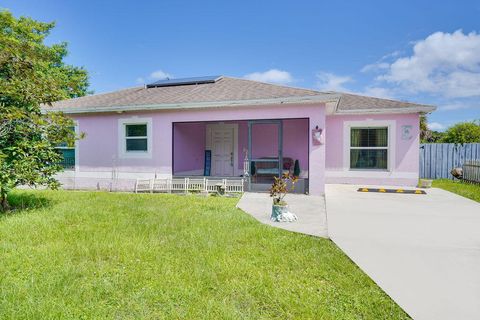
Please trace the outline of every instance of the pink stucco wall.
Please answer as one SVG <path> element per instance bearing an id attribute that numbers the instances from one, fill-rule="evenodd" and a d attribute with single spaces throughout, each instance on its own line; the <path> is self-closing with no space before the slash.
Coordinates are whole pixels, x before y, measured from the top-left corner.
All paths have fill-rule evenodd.
<path id="1" fill-rule="evenodd" d="M 144 173 L 159 176 L 172 174 L 172 145 L 173 123 L 180 122 L 231 121 L 265 119 L 288 119 L 307 118 L 309 128 L 320 127 L 325 127 L 325 108 L 323 104 L 298 105 L 282 105 L 238 107 L 146 112 L 114 114 L 93 114 L 73 116 L 78 124 L 78 129 L 88 135 L 78 143 L 77 173 L 80 177 L 82 172 L 99 172 L 106 176 L 115 168 L 116 172 L 138 173 Z M 152 158 L 123 159 L 118 156 L 118 119 L 129 119 L 133 117 L 152 118 Z M 311 136 L 308 135 L 308 158 L 300 162 L 310 164 L 309 169 L 310 184 L 309 189 L 311 194 L 322 194 L 324 189 L 325 145 L 312 146 Z M 299 143 L 294 140 L 303 139 L 293 126 L 288 132 L 294 137 L 286 146 L 293 147 Z M 197 143 L 201 144 L 205 135 L 201 134 L 202 138 L 198 137 Z M 298 147 L 298 157 L 305 153 Z M 199 151 L 196 156 L 200 156 Z"/>
<path id="2" fill-rule="evenodd" d="M 419 162 L 419 114 L 384 114 L 382 115 L 350 115 L 340 116 L 338 115 L 328 116 L 326 120 L 326 159 L 327 183 L 344 183 L 367 184 L 414 185 L 418 182 Z M 367 121 L 394 121 L 395 125 L 395 154 L 394 165 L 390 173 L 386 174 L 382 177 L 380 173 L 365 172 L 362 177 L 351 177 L 346 174 L 341 177 L 337 174 L 329 174 L 343 170 L 344 144 L 345 139 L 344 134 L 344 125 L 345 121 Z M 408 140 L 402 138 L 402 126 L 412 126 L 412 138 Z"/>
<path id="3" fill-rule="evenodd" d="M 112 184 L 111 176 L 116 172 L 127 190 L 136 177 L 164 177 L 172 175 L 173 159 L 175 159 L 175 171 L 203 170 L 203 165 L 207 122 L 238 122 L 238 169 L 242 170 L 243 151 L 247 146 L 248 137 L 247 120 L 284 119 L 284 156 L 299 159 L 302 170 L 309 170 L 309 188 L 311 194 L 323 194 L 325 182 L 330 183 L 377 184 L 388 185 L 412 185 L 417 182 L 418 174 L 419 140 L 419 114 L 405 114 L 325 116 L 325 108 L 323 104 L 310 105 L 281 105 L 179 110 L 175 111 L 168 111 L 91 114 L 73 116 L 78 124 L 78 130 L 87 134 L 86 138 L 78 142 L 77 151 L 77 167 L 75 173 L 74 184 L 83 181 L 84 186 L 105 188 Z M 390 172 L 352 171 L 344 167 L 344 121 L 366 121 L 394 121 L 396 131 L 395 156 Z M 136 117 L 152 119 L 152 158 L 120 158 L 118 148 L 118 131 L 120 119 L 132 119 Z M 255 127 L 254 138 L 255 156 L 268 156 L 273 154 L 277 147 L 272 141 L 277 141 L 276 132 L 266 127 Z M 312 145 L 311 129 L 317 127 L 325 129 L 325 144 L 316 146 Z M 402 139 L 402 129 L 405 125 L 412 126 L 412 139 Z M 175 148 L 172 148 L 172 138 L 175 138 Z"/>
<path id="4" fill-rule="evenodd" d="M 175 123 L 173 127 L 174 137 L 174 173 L 177 174 L 181 172 L 194 171 L 203 171 L 204 165 L 204 152 L 206 144 L 206 128 L 207 122 L 195 122 L 191 123 Z M 287 119 L 283 121 L 283 155 L 299 161 L 301 170 L 308 171 L 308 119 Z M 272 156 L 276 156 L 278 149 L 278 133 L 277 126 L 272 124 L 256 124 L 253 127 L 252 139 L 253 158 Z M 238 125 L 238 147 L 237 151 L 238 159 L 238 168 L 239 172 L 243 172 L 243 168 L 244 150 L 248 149 L 248 121 L 228 121 L 224 123 L 234 123 Z"/>
<path id="5" fill-rule="evenodd" d="M 196 122 L 194 123 L 177 123 L 173 126 L 174 136 L 174 173 L 183 171 L 202 170 L 204 165 L 204 154 L 206 142 L 206 124 Z"/>

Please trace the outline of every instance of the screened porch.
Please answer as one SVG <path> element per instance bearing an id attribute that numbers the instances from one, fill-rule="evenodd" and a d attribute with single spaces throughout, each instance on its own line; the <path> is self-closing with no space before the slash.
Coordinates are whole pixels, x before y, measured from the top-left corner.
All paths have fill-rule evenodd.
<path id="1" fill-rule="evenodd" d="M 309 148 L 309 119 L 268 119 L 264 120 L 251 120 L 216 122 L 181 122 L 173 124 L 173 178 L 192 178 L 205 177 L 210 178 L 245 179 L 245 190 L 254 191 L 264 191 L 268 190 L 275 177 L 287 173 L 295 174 L 300 178 L 295 191 L 303 194 L 308 192 Z"/>

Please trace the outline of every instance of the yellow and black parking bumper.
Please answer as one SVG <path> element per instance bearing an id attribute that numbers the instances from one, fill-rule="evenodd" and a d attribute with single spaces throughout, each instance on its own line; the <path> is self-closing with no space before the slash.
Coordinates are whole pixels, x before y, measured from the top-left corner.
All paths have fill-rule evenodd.
<path id="1" fill-rule="evenodd" d="M 377 188 L 371 188 L 363 187 L 365 188 L 360 188 L 356 191 L 361 192 L 371 192 L 386 193 L 390 193 L 409 194 L 425 194 L 427 193 L 423 190 L 419 190 L 417 189 L 415 190 L 398 188 L 398 189 Z"/>

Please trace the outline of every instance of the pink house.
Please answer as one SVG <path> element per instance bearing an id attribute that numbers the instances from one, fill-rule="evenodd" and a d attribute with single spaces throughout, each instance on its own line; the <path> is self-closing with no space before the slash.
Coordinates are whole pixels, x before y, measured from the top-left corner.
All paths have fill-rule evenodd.
<path id="1" fill-rule="evenodd" d="M 62 111 L 76 120 L 76 130 L 87 134 L 73 149 L 63 148 L 65 159 L 71 166 L 58 177 L 66 187 L 85 188 L 107 188 L 114 180 L 117 188 L 132 191 L 137 178 L 159 178 L 209 176 L 215 177 L 246 178 L 250 190 L 263 190 L 271 183 L 272 177 L 287 171 L 300 175 L 299 191 L 317 195 L 323 194 L 325 183 L 377 184 L 386 185 L 413 185 L 417 183 L 419 168 L 419 115 L 435 110 L 432 106 L 333 92 L 322 92 L 263 83 L 227 77 L 216 76 L 184 79 L 164 80 L 144 86 L 57 102 L 46 110 Z"/>

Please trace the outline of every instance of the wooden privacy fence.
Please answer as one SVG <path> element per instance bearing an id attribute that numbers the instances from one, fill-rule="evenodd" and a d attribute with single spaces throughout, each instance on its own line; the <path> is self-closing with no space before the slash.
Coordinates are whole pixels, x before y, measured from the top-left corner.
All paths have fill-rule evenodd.
<path id="1" fill-rule="evenodd" d="M 480 160 L 466 160 L 464 164 L 463 165 L 463 180 L 468 181 L 466 182 L 480 183 Z"/>
<path id="2" fill-rule="evenodd" d="M 480 143 L 455 144 L 451 143 L 433 143 L 429 144 L 420 144 L 420 178 L 436 179 L 445 178 L 453 179 L 453 177 L 450 173 L 451 169 L 457 167 L 462 167 L 466 161 L 480 161 Z"/>

